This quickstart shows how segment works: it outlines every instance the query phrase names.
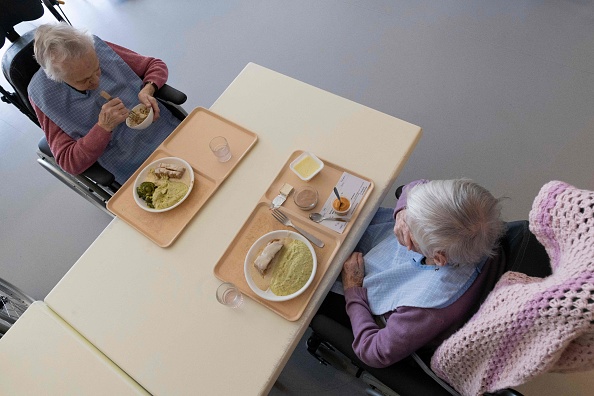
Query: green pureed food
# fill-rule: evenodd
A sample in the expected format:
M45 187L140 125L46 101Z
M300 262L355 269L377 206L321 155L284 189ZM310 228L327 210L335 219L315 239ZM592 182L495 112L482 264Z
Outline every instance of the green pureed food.
M280 252L273 270L272 279L270 290L275 294L279 296L286 296L294 293L301 289L308 281L313 271L313 258L308 246L303 241L293 240L282 248Z
M141 183L136 192L140 198L144 200L149 208L162 210L171 207L185 197L189 189L188 185L180 181L171 180L168 176L158 177L155 174L154 169L151 169L148 174L146 181Z

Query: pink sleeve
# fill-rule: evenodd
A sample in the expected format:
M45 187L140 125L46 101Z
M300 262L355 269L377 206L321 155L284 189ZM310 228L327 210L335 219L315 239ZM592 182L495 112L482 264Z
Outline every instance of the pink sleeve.
M160 59L152 57L146 57L124 47L108 42L106 42L130 67L135 73L137 75L142 78L144 82L152 81L160 88L166 83L168 76L168 69L165 63Z
M36 113L37 117L44 132L50 148L59 166L67 172L71 174L77 175L83 172L96 162L105 149L111 138L111 132L105 130L96 123L88 134L76 141L63 131L36 106L34 102L30 99L30 101Z

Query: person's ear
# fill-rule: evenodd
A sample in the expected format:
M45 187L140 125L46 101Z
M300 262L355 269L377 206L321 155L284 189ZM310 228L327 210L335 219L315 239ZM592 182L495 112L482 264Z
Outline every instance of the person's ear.
M438 251L440 252L435 253L433 257L433 259L436 265L441 266L445 266L447 263L447 259L444 252L442 251Z

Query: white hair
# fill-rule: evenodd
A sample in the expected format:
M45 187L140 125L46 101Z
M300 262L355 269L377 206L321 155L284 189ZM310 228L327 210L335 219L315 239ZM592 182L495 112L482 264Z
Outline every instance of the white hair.
M428 257L432 257L439 252L444 253L449 264L476 264L482 257L494 255L500 238L505 231L505 224L500 218L501 212L500 199L496 199L489 191L468 179L458 179L456 180L438 180L414 186L407 194L407 203L406 220L412 235L422 254Z
M48 77L53 80L59 82L63 82L65 74L63 66L67 61L75 59L80 59L88 55L89 51L94 51L94 39L91 34L77 29L63 22L56 24L45 24L38 27L35 34L34 53L36 59Z

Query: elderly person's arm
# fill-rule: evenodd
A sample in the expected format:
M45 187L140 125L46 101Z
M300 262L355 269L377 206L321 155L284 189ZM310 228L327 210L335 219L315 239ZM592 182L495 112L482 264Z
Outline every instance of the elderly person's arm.
M103 152L111 139L111 132L97 124L83 137L77 140L73 139L40 110L32 100L30 100L48 142L50 148L59 166L67 172L75 175L83 172L96 162ZM125 48L111 43L107 43L130 67L145 82L152 82L160 88L167 81L168 71L164 62L160 59L143 56ZM155 89L148 83L143 89L147 91Z
M59 166L67 172L74 175L80 174L94 164L104 151L111 139L111 132L104 129L97 124L91 129L87 135L77 140L73 139L61 129L50 119L31 101L37 117L44 132L50 148Z
M146 57L126 48L113 43L106 42L130 67L143 81L143 86L138 95L139 101L147 106L153 107L154 113L154 122L159 118L159 107L153 94L166 83L168 76L168 70L166 65L161 59L150 57Z
M355 353L363 362L372 367L386 367L403 359L418 349L426 345L443 331L450 325L444 321L444 317L435 309L427 309L412 307L400 307L389 316L386 323L386 327L380 327L376 322L367 303L367 292L365 288L359 287L345 289L346 309L350 319L354 338L352 346Z
M478 307L485 290L491 290L505 267L505 258L500 253L486 262L481 273L466 292L452 304L444 308L423 308L403 306L385 315L386 327L379 326L369 307L366 288L362 287L362 282L357 275L349 271L350 267L361 268L364 263L359 263L357 256L351 256L343 269L344 296L346 301L346 310L350 320L354 338L352 346L355 353L363 362L372 367L386 367L403 359L420 348L427 346L435 347L461 327Z
M401 307L391 313L389 317L385 328L381 328L376 322L367 303L367 290L362 287L364 274L364 267L363 254L356 252L344 263L342 275L346 302L346 309L350 319L354 336L353 350L362 361L372 367L386 367L406 357L433 339L449 326L443 319L437 310L406 307Z

